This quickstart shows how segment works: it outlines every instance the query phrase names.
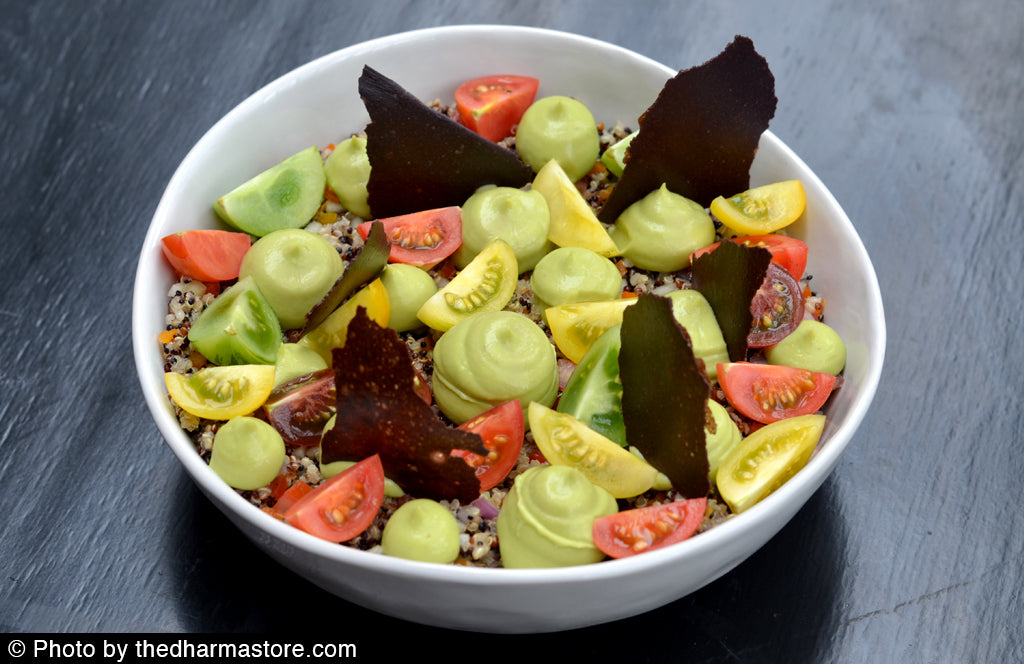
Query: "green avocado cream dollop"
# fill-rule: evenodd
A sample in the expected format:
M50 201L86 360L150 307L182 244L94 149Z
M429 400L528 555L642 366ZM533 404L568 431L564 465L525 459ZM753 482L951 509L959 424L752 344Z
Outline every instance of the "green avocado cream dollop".
M435 346L433 355L434 361L433 386L435 399L442 412L455 422L460 424L498 405L518 398L525 409L533 400L550 407L557 397L558 381L557 359L554 347L544 332L525 315L508 311L489 311L475 314L458 323L440 337Z
M612 261L588 249L577 247L562 247L550 252L538 262L531 276L530 285L535 297L535 303L543 310L551 306L584 301L611 300L620 296L623 288L622 276Z
M453 256L454 264L460 269L464 269L495 237L507 241L516 256L519 273L532 270L539 260L556 246L547 239L550 223L550 215L545 198L537 191L530 191L504 186L485 186L473 194L462 206L462 243Z
M716 236L714 223L707 211L698 203L670 191L664 185L628 207L620 216L610 232L613 240L624 256L641 269L663 272L679 270L689 265L689 257L692 252L714 242Z
M507 568L543 568L573 566L595 563L603 559L605 555L593 544L592 527L596 518L616 513L618 509L616 500L610 493L591 483L580 471L568 466L546 466L534 466L518 477L504 502L497 520L497 530L503 565Z
M717 364L729 361L728 351L724 336L709 302L700 292L694 289L682 289L668 294L673 310L673 316L686 330L689 336L694 355L703 361L705 372L710 381L717 382Z
M766 349L765 356L769 363L796 367L812 371L837 375L844 369L847 357L847 349L840 336L829 325L813 320L803 320L796 329L776 345Z
M452 512L435 501L427 499L415 499L401 505L394 513L385 526L382 535L382 551L385 555L413 560L446 564L454 562L459 553L459 526Z

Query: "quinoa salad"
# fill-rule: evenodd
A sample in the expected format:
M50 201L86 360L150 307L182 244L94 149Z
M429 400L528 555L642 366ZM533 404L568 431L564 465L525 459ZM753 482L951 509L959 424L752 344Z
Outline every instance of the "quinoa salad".
M458 532L458 549L454 564L494 568L504 566L496 523L518 478L531 469L553 464L538 444L537 423L527 427L518 457L505 478L470 502L453 498L436 500L454 517ZM772 337L772 342L746 348L742 358L726 357L706 384L708 399L722 408L738 432L733 449L757 432L803 412L797 408L803 392L790 386L776 393L752 397L764 412L785 411L786 415L755 420L729 390L735 383L754 390L760 379L727 381L724 372L742 369L797 364L782 353L780 340ZM165 330L159 337L166 373L189 377L215 364L196 348L189 336L202 316L239 278L206 280L181 275L169 288ZM699 206L711 221L712 234L680 269L641 268L625 253L604 258L619 272L615 298L629 301L652 295L664 298L675 292L694 290L701 278L690 265L705 250L713 256L715 246L741 246L736 237L761 235L726 225L713 205ZM301 482L314 490L326 482L321 466L319 444L286 445L284 462L274 479L261 487L235 490L249 502L273 517L287 521L277 503L290 488ZM357 260L368 241L359 228L374 218L355 214L329 186L312 219L298 228L326 240L339 256L346 270ZM526 316L547 338L557 357L557 394L549 405L555 410L581 361L567 357L557 331L553 332L546 313L554 304L537 297L533 268L519 272L512 296L498 309ZM576 191L597 216L622 177L604 156L638 133L617 120L613 123L595 122L599 145L598 159L580 178L572 178ZM416 373L432 391L435 387L435 347L447 331L423 325L397 332ZM385 528L397 509L419 497L402 491L386 493L374 518L362 532L338 544L375 553L388 553L381 544ZM227 421L197 416L171 398L182 429L188 434L200 456L210 462L217 434ZM662 476L659 482L636 495L615 497L618 514L634 509L680 502L693 498L692 492L682 491ZM715 527L750 505L726 501L715 482L710 481L694 535ZM788 337L804 320L823 324L825 300L812 289L811 278L800 266L794 280L799 306L798 317L786 331ZM462 272L450 256L425 269L440 292ZM460 122L460 111L451 99L424 104L440 117ZM516 121L501 139L490 139L494 145L515 155L521 126ZM459 426L434 399L429 402L435 417L451 429ZM842 364L835 371L800 370L833 377L823 395L840 387ZM320 160L326 164L337 146L333 144L318 150ZM616 221L600 220L602 228L615 239ZM712 375L713 363L698 360L695 366ZM346 413L339 408L336 427L345 427ZM256 419L268 420L261 407L249 414ZM357 132L344 137L367 140L367 132ZM701 431L713 420L709 412L699 424ZM764 232L785 239L785 229ZM801 462L805 463L816 446L814 440ZM629 166L643 156L630 153ZM820 402L809 412L821 414ZM282 341L290 341L284 324ZM537 188L529 182L520 189ZM768 323L772 313L762 314Z

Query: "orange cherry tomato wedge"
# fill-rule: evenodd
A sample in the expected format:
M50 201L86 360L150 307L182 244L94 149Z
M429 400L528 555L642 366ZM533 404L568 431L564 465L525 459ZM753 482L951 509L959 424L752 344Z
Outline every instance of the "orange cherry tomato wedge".
M452 450L451 455L463 458L474 468L481 485L481 491L487 491L501 482L516 464L523 444L525 433L525 422L520 402L516 399L497 406L462 424L457 428L480 435L489 453L486 457L464 450Z
M530 77L514 75L494 75L467 81L456 90L455 99L459 115L459 122L489 140L497 142L511 135L512 127L518 123L527 109L533 103L540 81Z
M835 384L835 375L811 371L794 367L746 362L732 362L717 364L718 379L727 401L741 414L759 423L766 424L787 418L815 413L825 404Z
M456 206L451 206L380 219L391 245L389 257L389 262L400 262L428 269L450 256L462 243L461 209ZM359 225L356 230L365 240L369 235L373 222L369 221Z
M215 230L190 230L162 237L161 245L162 251L168 262L178 274L197 280L207 282L225 281L238 278L242 259L251 245L250 235L243 233Z
M665 547L689 538L696 530L703 519L707 503L706 496L686 500L627 510L595 519L592 529L593 540L598 549L610 557L621 558Z
M800 280L806 267L808 249L808 245L802 241L791 237L774 234L766 234L729 238L732 242L747 246L756 246L766 248L771 252L773 261L781 265L795 280ZM698 257L712 251L719 246L720 242L717 242L697 250L691 254L691 262Z
M353 539L367 529L374 520L383 502L385 477L379 455L373 455L327 480L299 500L284 513L284 520L297 528L313 535L332 542L343 542Z

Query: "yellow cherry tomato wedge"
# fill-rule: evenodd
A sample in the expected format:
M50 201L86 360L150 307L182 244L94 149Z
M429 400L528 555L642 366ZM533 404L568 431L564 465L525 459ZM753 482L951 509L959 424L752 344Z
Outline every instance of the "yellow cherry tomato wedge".
M227 420L252 413L266 401L273 387L276 369L274 365L231 365L227 366L208 366L188 376L173 372L165 373L165 383L171 397L177 405L187 412L198 417L214 420Z
M728 228L741 235L753 235L773 233L791 224L799 218L806 206L806 197L802 183L798 180L790 180L756 187L727 198L720 196L713 200L710 206L711 213Z
M545 310L548 326L555 344L565 357L578 364L586 352L601 335L605 331L617 323L621 323L624 309L636 303L637 298L621 298L621 299L573 303L554 306Z
M417 312L417 318L432 329L446 331L465 318L482 311L500 311L510 302L518 282L518 262L511 246L502 239L496 238L487 244L475 258L445 286L429 298Z
M617 256L621 253L605 228L597 218L593 210L556 160L552 159L538 171L531 188L541 193L547 203L550 216L548 239L557 245L563 247L580 247L591 250L605 257Z
M729 454L719 467L716 477L718 491L734 513L740 513L754 505L780 487L807 464L820 439L826 420L826 416L813 414L793 417L769 424L748 435Z
M531 402L528 411L529 422L536 444L546 459L553 465L570 466L582 472L592 484L604 489L617 498L626 498L636 496L650 489L658 478L658 471L652 466L614 442L589 428L573 416L555 411L536 402Z
M358 291L319 325L302 337L297 343L315 351L331 366L333 349L343 347L346 340L348 325L356 314L358 307L362 307L366 310L368 317L382 327L387 327L390 317L390 302L387 290L382 281L378 278L368 284Z

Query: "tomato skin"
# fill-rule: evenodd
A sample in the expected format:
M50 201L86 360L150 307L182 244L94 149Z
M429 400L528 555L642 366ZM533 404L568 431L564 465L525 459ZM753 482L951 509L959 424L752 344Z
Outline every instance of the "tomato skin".
M490 453L485 457L463 450L453 450L451 455L461 457L475 468L475 473L480 481L480 492L489 490L501 482L517 463L525 435L525 421L519 400L515 399L495 407L460 425L458 429L478 434L483 440Z
M417 266L428 270L456 251L462 242L461 210L458 206L445 207L375 220L382 223L391 245L390 249L389 262L398 262ZM369 221L357 226L356 230L365 240L369 235L373 222Z
M689 538L697 529L704 517L707 503L706 496L629 510L595 519L592 531L595 546L611 558L621 558L662 548Z
M458 87L455 93L455 100L459 115L458 119L460 123L489 140L497 142L511 135L512 127L518 123L529 106L533 103L539 84L539 80L531 77L515 75L493 75L467 81Z
M795 330L803 319L805 306L803 293L795 279L778 263L770 262L763 284L753 298L751 305L753 325L747 341L749 348L762 348L776 344Z
M801 279L806 267L808 248L807 244L795 238L774 234L763 234L729 238L732 242L747 246L756 246L768 249L772 254L772 260L782 266L792 276L797 280ZM691 262L698 257L710 252L719 246L721 242L717 242L697 250L691 254Z
M385 476L379 456L373 455L325 481L294 504L284 514L285 521L297 528L315 536L336 543L350 540L361 534L374 520L383 502Z
M745 362L732 362L717 364L719 381L727 401L741 414L759 423L766 424L793 417L815 413L825 404L835 384L835 376L782 365L773 365Z
M168 262L177 273L189 278L206 282L217 282L238 279L241 260L252 244L249 234L217 230L189 230L166 236L161 240L161 249Z

